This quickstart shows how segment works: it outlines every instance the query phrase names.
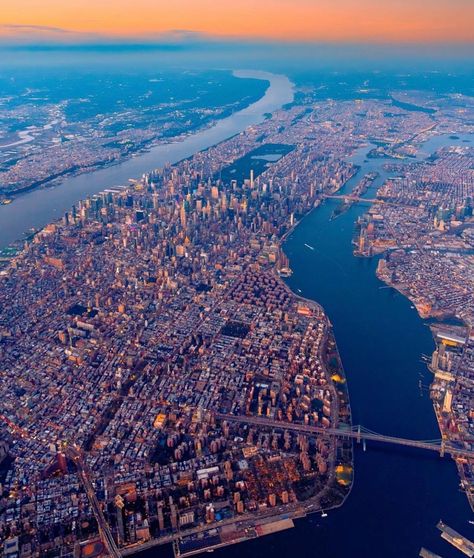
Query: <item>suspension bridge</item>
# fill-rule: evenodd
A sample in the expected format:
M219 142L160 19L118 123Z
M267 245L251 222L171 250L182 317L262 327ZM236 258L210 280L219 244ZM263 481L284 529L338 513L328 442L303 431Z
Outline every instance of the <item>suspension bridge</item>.
M474 451L456 447L442 439L426 440L416 440L397 437L380 434L373 431L360 425L356 425L351 427L326 428L318 426L292 423L272 420L264 417L244 416L240 416L225 414L217 414L216 418L222 420L245 423L259 426L263 426L304 433L309 434L318 434L348 439L354 439L359 442L364 441L372 441L401 446L417 448L436 452L443 456L446 454L454 458L474 459Z

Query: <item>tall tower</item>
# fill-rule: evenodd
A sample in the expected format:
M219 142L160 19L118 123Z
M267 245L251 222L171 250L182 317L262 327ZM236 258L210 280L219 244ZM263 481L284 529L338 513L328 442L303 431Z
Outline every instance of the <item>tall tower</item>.
M187 220L185 207L183 201L183 203L180 210L180 216L181 224L184 230L186 228Z

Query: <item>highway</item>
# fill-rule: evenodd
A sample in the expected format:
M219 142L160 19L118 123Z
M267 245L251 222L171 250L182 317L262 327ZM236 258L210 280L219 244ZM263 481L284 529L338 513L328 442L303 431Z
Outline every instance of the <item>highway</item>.
M86 464L83 462L81 454L78 450L71 446L65 451L69 458L73 460L76 465L79 477L82 483L97 522L101 539L106 547L109 556L113 558L121 558L121 553L113 537L112 533L103 513L101 506L98 500L88 472Z
M310 434L319 434L344 438L356 439L357 441L368 440L408 447L420 448L431 451L435 451L441 455L448 454L455 458L459 458L474 459L474 451L456 448L441 440L414 440L379 434L359 425L354 426L350 429L334 428L325 428L317 426L290 423L272 420L263 417L245 416L239 416L224 414L216 414L217 419L269 427Z

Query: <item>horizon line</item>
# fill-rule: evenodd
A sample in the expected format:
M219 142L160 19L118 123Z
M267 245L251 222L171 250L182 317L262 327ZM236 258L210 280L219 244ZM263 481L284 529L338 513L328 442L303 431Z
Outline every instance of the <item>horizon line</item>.
M140 33L132 33L81 31L68 28L30 24L10 23L0 23L0 46L44 46L48 47L59 46L100 46L104 45L143 46L186 45L236 43L270 45L360 45L408 46L456 45L465 46L474 45L474 36L469 38L462 36L449 38L436 36L429 38L422 36L411 38L394 39L385 34L371 35L364 37L353 36L343 37L294 37L286 35L267 36L260 34L242 34L210 33L189 29L170 29Z
M221 44L245 46L257 45L262 46L362 46L405 47L440 47L444 46L457 47L474 47L474 40L450 40L444 39L422 40L404 40L396 41L382 38L334 39L311 39L267 38L259 36L252 37L244 36L204 36L193 38L181 38L177 39L160 36L145 38L141 38L137 36L115 35L88 37L79 37L75 40L67 40L56 38L36 38L28 40L21 38L13 40L9 37L3 36L0 32L0 48L22 49L27 48L50 49L54 48L109 47L141 47L146 48L208 46Z

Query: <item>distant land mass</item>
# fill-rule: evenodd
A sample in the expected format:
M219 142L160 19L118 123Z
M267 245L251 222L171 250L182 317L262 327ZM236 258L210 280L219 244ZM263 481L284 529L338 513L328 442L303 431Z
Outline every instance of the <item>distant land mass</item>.
M191 72L162 72L145 69L141 71L93 71L80 68L65 71L55 67L43 69L39 74L35 69L10 70L0 74L0 197L6 199L37 187L59 182L66 176L92 170L119 162L160 142L176 141L195 131L247 106L262 96L268 84L263 80L239 79L224 71Z

